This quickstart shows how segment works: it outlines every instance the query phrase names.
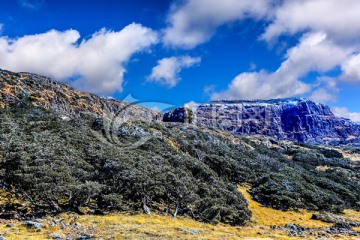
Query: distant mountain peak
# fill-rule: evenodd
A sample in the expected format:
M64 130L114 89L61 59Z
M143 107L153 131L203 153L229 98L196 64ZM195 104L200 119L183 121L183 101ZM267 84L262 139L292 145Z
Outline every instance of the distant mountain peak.
M257 134L264 135L276 138L280 140L290 140L294 141L318 144L345 144L351 142L359 142L360 130L359 124L354 123L347 119L336 117L327 105L319 103L303 98L286 98L282 99L258 100L227 100L213 101L209 103L193 105L191 109L179 108L170 111L164 115L163 120L166 122L184 122L202 126L212 127L240 134L246 134L250 135Z
M209 102L212 103L234 103L262 103L275 104L279 103L279 104L287 102L293 102L308 101L310 101L305 98L279 98L275 99L267 99L269 100L262 99L244 100L216 100Z

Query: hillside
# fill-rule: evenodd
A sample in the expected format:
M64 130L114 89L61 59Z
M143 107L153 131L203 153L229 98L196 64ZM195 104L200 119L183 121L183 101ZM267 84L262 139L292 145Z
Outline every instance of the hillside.
M112 214L120 212L178 216L191 218L197 221L214 224L247 225L254 215L251 203L255 201L263 206L281 211L297 210L325 211L339 214L346 209L360 210L359 167L357 163L346 158L338 150L278 140L261 136L244 136L221 130L180 123L165 123L156 120L158 115L150 110L134 105L114 100L105 100L90 94L79 92L47 78L31 74L19 74L2 71L0 77L2 107L0 111L0 178L3 191L0 218L26 220L60 215L65 213L90 214ZM359 234L350 230L356 225L347 224L343 226L333 226L335 230L343 229L345 235ZM248 186L248 200L244 197L247 193L238 190L239 185ZM99 110L102 105L113 114ZM112 108L108 106L126 106L126 108Z
M59 113L65 114L68 116L79 116L83 113L92 114L95 116L102 116L108 112L106 111L117 112L126 109L126 113L132 118L140 120L154 120L161 119L161 115L155 111L133 104L126 103L118 100L102 98L96 95L78 91L65 84L40 75L27 73L15 73L4 70L0 70L0 108L15 106L23 100L27 100L31 105L53 110Z

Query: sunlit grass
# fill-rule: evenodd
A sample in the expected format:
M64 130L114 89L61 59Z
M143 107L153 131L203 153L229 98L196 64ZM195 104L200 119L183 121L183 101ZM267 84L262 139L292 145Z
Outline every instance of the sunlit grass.
M241 227L230 226L221 224L217 225L206 224L198 222L186 217L179 217L175 219L170 216L165 216L157 214L148 215L144 214L120 213L101 216L88 215L80 216L78 220L71 226L61 229L61 224L54 224L54 219L58 222L61 220L67 225L73 220L76 215L64 213L54 218L47 217L42 223L45 227L39 232L23 227L19 221L2 220L0 227L0 235L13 240L27 239L31 240L36 239L50 239L50 234L55 234L62 237L69 236L73 238L77 237L80 233L94 234L99 239L208 239L212 240L219 239L298 239L296 238L291 238L282 231L269 229L271 225L282 226L288 223L314 228L320 228L327 227L331 225L320 221L311 219L313 212L304 210L296 211L281 211L265 207L258 203L252 200L250 195L247 191L248 187L242 186L238 189L245 197L249 204L249 208L253 214L252 218L245 226ZM346 210L343 217L356 221L360 221L360 213L352 210ZM197 235L193 235L179 230L180 228L195 229L201 232ZM354 237L340 236L336 239L357 239ZM6 227L10 222L14 224L12 227ZM354 228L355 230L360 231L360 228Z

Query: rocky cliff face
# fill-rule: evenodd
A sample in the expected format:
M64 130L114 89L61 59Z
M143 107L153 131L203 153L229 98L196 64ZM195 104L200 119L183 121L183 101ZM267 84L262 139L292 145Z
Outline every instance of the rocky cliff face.
M161 119L161 114L155 111L133 104L112 99L107 99L85 92L77 91L65 84L40 75L28 73L15 73L8 71L0 70L0 108L13 106L25 102L29 102L34 106L39 106L59 112L69 116L77 116L83 113L90 113L99 116L109 115L110 113L117 114L126 115L125 117L141 120L149 121Z
M301 142L313 143L341 144L359 141L360 131L360 125L350 121L350 120L337 117L333 114L328 106L303 99L275 99L277 100L253 101L218 101L205 104L200 104L195 106L190 109L181 108L175 109L165 114L163 118L164 122L191 122L192 124L217 128L241 134L259 134L273 137L282 140L289 140Z

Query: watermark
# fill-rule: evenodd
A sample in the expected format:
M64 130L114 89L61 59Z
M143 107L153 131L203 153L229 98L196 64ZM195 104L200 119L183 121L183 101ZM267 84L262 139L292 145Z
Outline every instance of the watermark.
M174 106L172 105L160 102L151 102L141 101L134 98L129 94L126 98L121 101L117 101L111 102L111 100L103 105L102 110L102 116L94 121L92 125L92 132L98 139L104 143L114 145L122 148L123 149L136 149L154 137L159 137L159 132L153 129L149 129L145 125L137 124L131 124L135 121L155 121L163 119L161 111ZM155 110L142 107L145 105L153 105L157 106Z
M280 120L272 107L267 105L250 105L242 103L231 104L221 103L211 103L207 104L194 104L191 106L192 118L191 123L198 126L202 126L220 129L241 134L249 134L257 132L260 132L269 128Z
M157 121L162 121L163 117L162 111L173 107L172 105L159 102L146 102L135 99L129 94L122 102L110 101L103 105L102 116L95 121L92 128L94 134L100 141L126 149L134 149L140 147L152 138L162 138L162 133L146 124L133 124L134 121L141 120L146 122ZM218 129L238 134L244 134L265 133L281 120L270 105L255 105L240 103L208 103L206 104L193 104L187 108L178 108L174 111L170 111L167 113L172 122L182 122L187 119L186 123L194 127L204 127ZM192 140L192 144L196 144L200 141L216 144L240 144L241 139L234 137L226 141L223 139L200 139ZM140 106L148 105L159 106L155 111Z

